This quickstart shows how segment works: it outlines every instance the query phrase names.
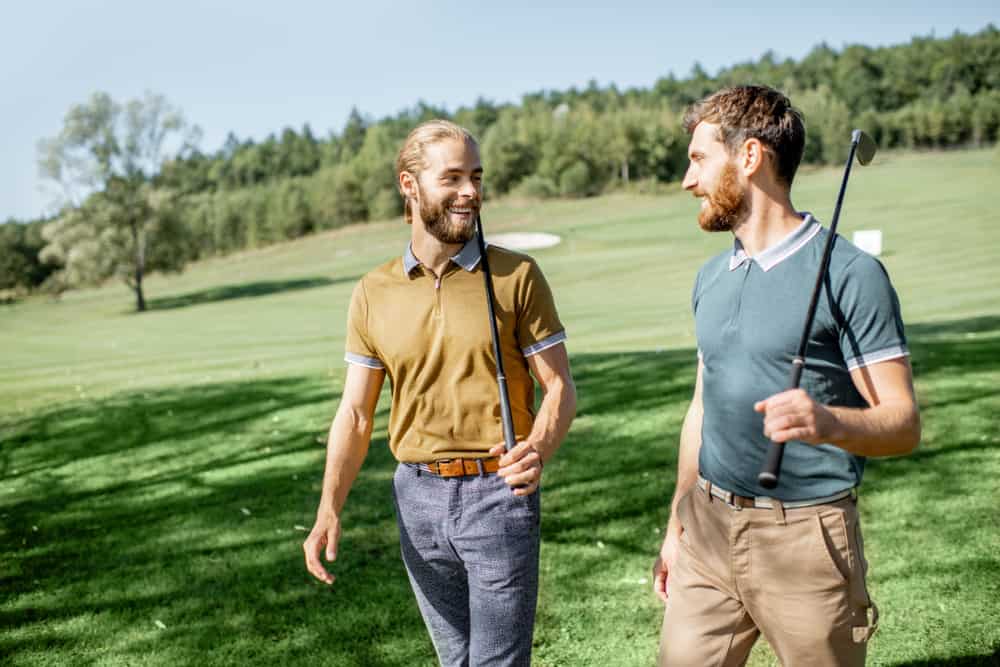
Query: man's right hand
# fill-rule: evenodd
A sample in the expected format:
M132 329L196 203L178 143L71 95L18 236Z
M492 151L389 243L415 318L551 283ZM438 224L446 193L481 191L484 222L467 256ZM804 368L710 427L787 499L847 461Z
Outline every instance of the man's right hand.
M333 562L336 558L341 529L339 518L336 514L331 512L318 515L315 524L303 545L306 565L310 573L325 584L333 584L335 577L325 569L320 560L320 555L323 551L327 562Z
M660 551L653 568L653 590L665 604L668 598L668 574L673 568L677 558L679 547L680 530L673 530L668 526Z

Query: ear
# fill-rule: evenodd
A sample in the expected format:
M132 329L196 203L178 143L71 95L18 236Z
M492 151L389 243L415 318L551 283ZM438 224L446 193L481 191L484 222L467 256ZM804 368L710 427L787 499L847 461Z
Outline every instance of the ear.
M763 167L767 159L767 150L759 139L752 138L746 140L743 145L740 154L739 164L745 176L749 178L757 174Z
M409 172L405 171L399 173L398 179L400 189L406 198L414 200L418 199L418 189L416 176Z

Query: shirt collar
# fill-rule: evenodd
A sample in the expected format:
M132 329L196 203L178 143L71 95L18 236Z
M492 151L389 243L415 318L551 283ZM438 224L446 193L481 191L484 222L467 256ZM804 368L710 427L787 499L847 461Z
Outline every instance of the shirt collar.
M762 270L766 272L794 254L818 233L821 228L820 224L814 219L811 213L804 212L802 223L778 243L760 253L755 257L749 257L739 239L734 239L734 248L729 263L729 270L732 271L740 267L746 262L755 261Z
M450 258L452 262L469 272L474 271L479 262L481 257L478 245L477 239L474 237L465 243L458 253ZM420 262L413 253L412 247L409 243L403 256L403 267L407 276L411 275L414 269L422 264Z

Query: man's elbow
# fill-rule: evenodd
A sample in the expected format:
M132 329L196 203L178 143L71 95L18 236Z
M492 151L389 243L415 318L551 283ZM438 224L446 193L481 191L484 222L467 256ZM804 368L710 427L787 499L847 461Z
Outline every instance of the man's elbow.
M334 422L334 430L345 430L360 436L367 436L371 432L373 425L371 416L364 410L360 407L356 406L342 404L338 409Z
M565 413L570 421L574 419L577 413L577 393L575 385L571 377L563 381L562 395L565 406Z
M912 405L907 414L904 427L901 431L900 436L897 441L899 455L907 455L915 451L920 443L921 435L921 421L919 411L916 405Z

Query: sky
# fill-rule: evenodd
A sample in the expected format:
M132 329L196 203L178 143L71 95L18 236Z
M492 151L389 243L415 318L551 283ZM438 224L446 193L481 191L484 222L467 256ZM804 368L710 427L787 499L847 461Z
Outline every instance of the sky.
M1000 28L1000 5L980 0L955 0L946 3L857 1L689 2L616 0L597 3L584 0L562 3L508 1L485 3L428 0L424 2L271 0L146 2L142 0L39 0L6 4L0 20L0 218L30 219L52 212L55 202L37 172L37 142L58 135L68 108L103 90L122 103L151 91L163 95L202 130L201 150L212 152L220 148L228 133L255 140L308 123L317 137L340 131L352 107L377 120L423 101L453 110L483 97L498 102L518 102L524 93L598 84L648 88L670 72L683 79L696 62L713 74L721 67L755 59L767 51L798 60L821 41L838 50L849 44L884 45L904 43L914 36L948 36L956 30L972 34L992 23Z

